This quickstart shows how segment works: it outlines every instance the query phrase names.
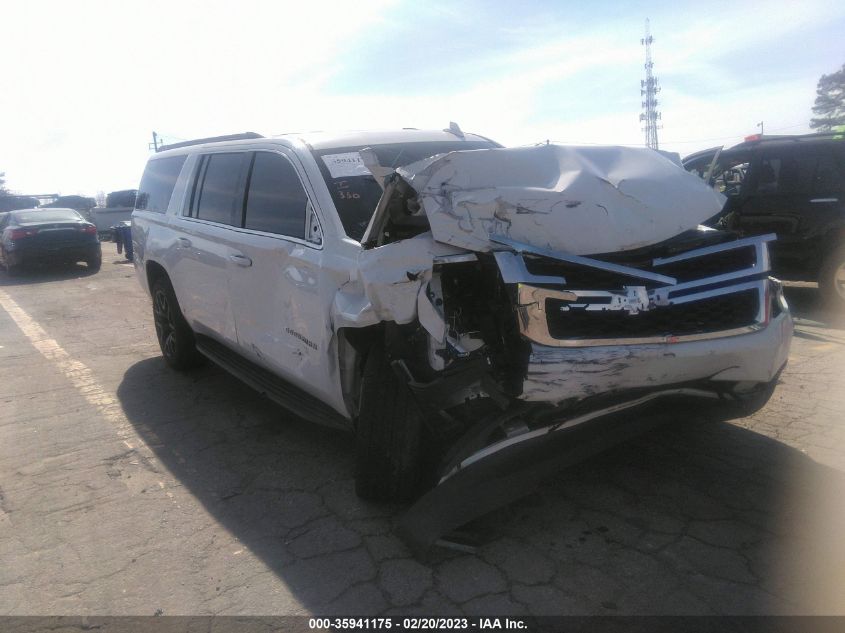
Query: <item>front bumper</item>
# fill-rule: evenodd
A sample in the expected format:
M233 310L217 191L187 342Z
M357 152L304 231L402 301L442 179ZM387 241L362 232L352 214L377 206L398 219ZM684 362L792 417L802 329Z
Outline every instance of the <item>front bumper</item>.
M783 312L756 331L739 335L695 341L584 347L551 347L533 343L521 397L524 401L556 403L571 399L635 389L656 388L667 385L704 381L769 383L787 361L794 323L788 311Z
M684 420L691 409L735 417L751 413L742 409L744 404L762 406L771 394L788 356L793 324L786 310L757 332L738 336L680 343L579 348L559 348L534 345L524 399L551 402L603 393L538 425L509 425L514 430L490 443L478 442L484 432L459 442L439 471L439 483L412 506L397 526L400 535L417 555L424 555L434 544L462 548L443 536L482 515L526 495L549 475L672 421ZM535 408L530 406L515 409L517 415L527 414ZM494 419L486 431L500 427ZM506 410L501 419L510 419Z

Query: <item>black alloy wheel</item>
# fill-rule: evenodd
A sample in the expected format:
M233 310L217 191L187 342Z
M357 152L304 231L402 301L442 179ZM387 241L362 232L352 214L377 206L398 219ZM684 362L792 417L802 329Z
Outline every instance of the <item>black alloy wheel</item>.
M169 360L175 357L177 349L177 338L176 325L173 318L173 310L166 292L163 287L157 287L155 293L153 300L154 319L157 337L163 354Z
M196 350L194 335L192 330L183 316L171 284L166 278L159 278L153 283L152 290L154 322L157 336L162 353L166 362L176 370L187 370L202 364L204 357Z

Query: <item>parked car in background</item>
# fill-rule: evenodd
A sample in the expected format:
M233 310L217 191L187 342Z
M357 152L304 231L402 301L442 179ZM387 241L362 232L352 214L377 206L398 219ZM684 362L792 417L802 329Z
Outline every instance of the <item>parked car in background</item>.
M31 208L39 206L39 201L37 198L28 196L6 195L0 195L0 212L6 212L14 210Z
M102 234L113 235L112 227L122 222L129 221L135 205L137 190L132 189L112 192L106 196L106 207L96 207L91 210L91 220L97 227L98 231Z
M699 175L727 196L727 201L717 220L724 226L738 231L747 236L775 233L778 238L771 250L773 272L781 278L800 281L818 281L821 296L829 305L845 309L845 141L840 133L784 136L754 135L730 149L712 148L686 157L683 162L686 169Z
M101 247L95 226L85 220L76 210L59 208L45 209L36 209L11 211L0 218L0 261L9 274L15 274L24 266L39 263L55 263L68 264L84 261L94 272L100 269L102 260Z
M86 220L93 223L93 218L91 210L96 206L96 202L93 197L89 197L77 195L68 195L64 196L59 196L57 199L50 203L42 205L43 208L68 208L73 209L80 213Z
M106 208L129 207L134 207L136 199L137 191L136 189L126 190L114 191L107 194L106 199Z
M542 146L507 148L451 125L448 130L324 133L186 144L151 156L141 181L132 226L137 277L152 298L152 316L164 358L171 367L185 371L204 355L302 417L355 432L357 493L376 500L405 500L480 463L560 436L561 432L662 398L715 402L735 416L765 404L787 359L793 325L778 282L768 276L768 246L774 235L737 239L735 234L698 226L721 209L723 197L655 151L631 148Z

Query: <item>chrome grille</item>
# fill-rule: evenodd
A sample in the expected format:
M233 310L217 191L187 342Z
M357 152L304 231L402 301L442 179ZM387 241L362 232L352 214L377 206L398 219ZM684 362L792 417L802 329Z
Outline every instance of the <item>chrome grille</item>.
M580 346L690 340L740 334L763 327L768 317L769 261L767 245L776 236L766 235L691 250L676 256L652 260L640 268L588 258L556 253L500 238L493 239L515 250L517 255L497 253L496 260L506 283L515 285L521 333L527 338L541 344L556 346ZM544 283L557 278L562 283Z
M594 339L659 337L668 339L679 336L685 336L745 327L756 323L759 310L759 298L757 290L752 289L730 294L719 295L700 300L632 314L620 310L590 311L570 309L567 302L556 299L547 299L545 309L547 317L549 333L554 339Z

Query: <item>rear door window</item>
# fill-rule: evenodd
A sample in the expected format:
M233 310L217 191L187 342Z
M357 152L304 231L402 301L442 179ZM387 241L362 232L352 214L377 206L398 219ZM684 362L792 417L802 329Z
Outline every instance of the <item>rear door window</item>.
M836 159L832 152L824 152L819 155L813 180L812 187L812 193L817 194L838 193L845 189L845 179L842 166Z
M288 159L281 155L269 152L255 152L248 184L244 221L244 228L304 239L308 198L294 167Z
M135 209L161 213L166 212L177 180L187 156L177 156L150 160L143 175L136 198Z
M775 150L762 153L756 176L756 193L764 195L771 194L783 195L805 193L810 190L816 163L816 154L795 148L784 151Z
M243 171L248 159L249 153L219 153L205 156L199 170L198 180L195 187L194 198L192 207L194 216L201 219L228 225L240 226L243 197Z

